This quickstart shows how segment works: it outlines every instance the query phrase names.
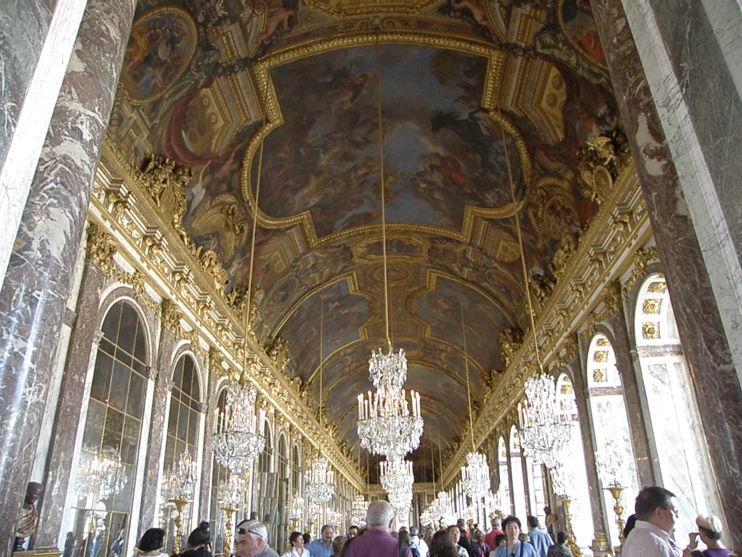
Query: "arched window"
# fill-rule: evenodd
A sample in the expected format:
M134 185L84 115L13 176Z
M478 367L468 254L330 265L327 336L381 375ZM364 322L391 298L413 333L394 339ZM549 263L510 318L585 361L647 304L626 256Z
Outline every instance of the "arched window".
M693 519L699 513L712 512L721 516L716 487L711 475L706 444L697 440L704 438L689 377L687 364L682 349L664 276L656 273L647 278L641 287L636 306L635 335L653 440L659 461L659 473L661 484L676 495L676 505L680 514L676 528L679 532L691 531L695 528Z
M200 391L198 374L194 360L189 354L184 354L177 360L173 374L173 386L171 392L165 444L163 469L166 474L171 471L182 454L187 451L195 463L198 459L198 450L201 419L200 406ZM171 553L174 540L174 525L171 518L162 527L168 529L168 542L166 548ZM193 504L188 504L183 521L185 531L189 530L194 514ZM195 492L193 498L194 502L196 498Z
M596 334L591 341L588 352L587 381L595 440L596 454L599 463L613 452L623 464L619 480L624 487L623 504L627 509L631 509L638 490L638 479L632 446L621 378L617 368L614 350L608 338L602 334ZM609 534L612 545L619 545L618 531L613 514L613 499L603 484L600 494L608 517ZM601 470L601 483L609 481Z
M79 495L75 507L75 520L73 528L76 539L85 540L87 555L105 554L115 540L121 538L121 556L130 553L126 545L136 479L136 470L147 380L146 371L147 350L146 332L134 307L126 301L119 301L110 308L103 322L102 335L97 351L83 435L82 447L77 466L74 488ZM87 472L93 462L107 462L113 472L115 488L101 491L102 482L92 485L89 480L95 476Z
M523 471L519 431L515 426L512 426L510 432L510 473L512 474L513 492L513 506L515 514L523 523L527 514Z
M276 457L278 478L277 483L277 503L274 507L277 513L274 519L278 526L278 536L276 543L278 547L285 547L288 543L287 529L288 527L288 513L289 497L288 492L289 470L288 449L285 435L281 434L279 438Z
M211 530L214 536L213 545L214 555L221 555L224 544L222 538L225 525L225 517L218 500L218 492L220 483L228 480L229 476L229 472L227 468L218 463L216 457L212 454L212 473L210 491L210 515L212 523ZM225 387L220 393L217 400L217 408L220 413L223 411L226 405L226 397L227 391Z
M499 479L498 493L501 505L501 509L506 516L512 514L512 501L510 491L510 484L506 442L502 436L498 441L498 447L497 451L498 457Z
M258 518L263 521L273 525L273 531L269 528L269 535L275 535L275 517L271 514L275 511L276 497L276 475L273 469L272 463L273 459L273 440L270 425L266 419L263 426L263 434L265 438L265 447L263 452L259 456L257 462L257 471L253 483L253 487L252 510L258 513ZM267 520L267 515L272 515Z
M564 451L568 458L561 464L572 479L573 493L569 494L572 499L570 510L573 516L572 523L577 545L587 549L591 544L593 537L593 525L583 443L578 416L573 385L571 379L563 372L556 380L556 395L560 412L568 417L575 424L573 428L569 443Z

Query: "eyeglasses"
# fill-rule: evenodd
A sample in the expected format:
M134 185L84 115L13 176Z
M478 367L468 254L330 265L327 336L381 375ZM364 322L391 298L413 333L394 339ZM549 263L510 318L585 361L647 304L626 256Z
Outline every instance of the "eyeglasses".
M264 536L261 532L257 531L253 528L246 528L241 526L246 522L243 522L237 525L237 534L242 535L250 534L258 536L262 540L264 540Z

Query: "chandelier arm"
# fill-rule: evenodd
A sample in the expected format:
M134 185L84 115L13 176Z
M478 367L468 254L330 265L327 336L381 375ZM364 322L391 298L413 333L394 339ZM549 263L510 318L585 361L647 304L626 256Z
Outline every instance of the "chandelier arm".
M466 381L467 395L468 413L472 451L476 450L473 432L473 421L471 400L470 383L468 360L468 353L464 318L463 313L463 306L461 289L459 289L459 299L460 319L462 332L463 346L465 354L465 363Z
M527 304L531 327L533 333L535 354L539 369L543 374L543 368L539 350L536 330L535 325L535 320L528 277L519 213L516 211L514 215L515 219L517 236L521 259L521 264L526 294ZM501 122L499 123L509 182L513 203L517 202L509 152L505 139L505 131Z
M254 214L252 230L250 258L248 280L248 286L246 294L245 325L245 370L247 362L247 339L248 329L250 322L251 300L251 293L253 276L256 232L257 228L260 187L262 171L263 151L264 142L261 140L259 157L254 210Z

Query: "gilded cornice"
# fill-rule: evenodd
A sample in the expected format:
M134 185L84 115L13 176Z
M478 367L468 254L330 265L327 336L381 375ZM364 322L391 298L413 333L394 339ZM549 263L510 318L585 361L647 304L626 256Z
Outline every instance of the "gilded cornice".
M321 427L300 392L298 384L289 380L277 367L280 362L269 357L249 330L247 343L239 304L229 304L220 279L223 268L210 252L202 250L183 235L182 230L160 212L150 177L141 172L124 159L110 142L106 142L96 174L89 214L96 227L93 231L96 239L88 242L88 252L92 260L105 266L116 249L137 271L127 274L114 265L111 272L143 295L145 280L164 299L169 300L179 308L190 330L189 338L195 349L199 349L202 339L218 353L230 369L238 370L236 378L251 382L271 407L279 409L293 426L327 457L336 470L358 490L365 489L365 484L350 454L342 450L339 441ZM113 245L98 232L116 237ZM157 304L147 294L141 298L149 304Z
M535 321L540 354L545 368L568 363L576 354L577 348L574 337L575 324L589 320L596 307L600 308L593 319L618 308L621 299L617 280L633 265L637 278L641 273L636 269L651 256L644 253L637 263L632 257L634 253L649 240L651 232L635 169L632 164L624 167L615 180L615 185L604 200L588 228L581 233L565 261L552 292L544 301ZM481 446L514 411L522 397L525 381L538 371L534 353L533 333L528 331L523 334L523 343L511 346L510 361L503 373L495 374L475 419L475 438ZM457 481L460 469L470 448L467 443L461 443L447 460L442 477L442 485L449 486ZM468 429L460 435L463 440L468 438Z

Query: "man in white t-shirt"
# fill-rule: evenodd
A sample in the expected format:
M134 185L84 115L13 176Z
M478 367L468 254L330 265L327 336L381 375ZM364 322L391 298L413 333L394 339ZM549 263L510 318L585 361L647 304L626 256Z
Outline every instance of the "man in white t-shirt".
M661 487L653 486L643 488L637 496L635 502L636 524L624 543L622 557L680 557L682 553L673 539L673 532L677 511L672 500L675 497L673 493Z
M409 534L410 532L411 548L412 546L416 547L419 553L420 557L428 557L429 549L425 540L419 537L419 530L415 527L410 527Z

